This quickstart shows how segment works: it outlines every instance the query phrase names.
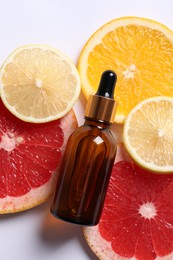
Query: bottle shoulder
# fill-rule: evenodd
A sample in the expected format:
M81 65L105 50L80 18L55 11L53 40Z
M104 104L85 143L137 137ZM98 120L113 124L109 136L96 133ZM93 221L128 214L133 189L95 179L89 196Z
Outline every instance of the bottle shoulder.
M82 139L88 136L92 136L96 138L97 137L101 138L108 146L116 146L116 142L114 137L110 129L108 128L101 128L98 126L82 125L76 131L72 133L71 138L70 136L71 141L73 141L77 143Z

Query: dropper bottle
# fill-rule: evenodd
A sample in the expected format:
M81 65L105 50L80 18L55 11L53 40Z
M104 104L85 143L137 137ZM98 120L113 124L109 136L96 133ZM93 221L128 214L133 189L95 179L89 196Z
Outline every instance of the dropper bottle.
M113 136L110 130L110 126L114 119L116 108L116 103L113 98L114 94L114 89L116 81L116 74L112 71L108 70L103 73L101 78L99 87L95 95L89 97L85 113L85 123L73 133L68 140L64 156L62 162L58 179L51 206L51 213L56 217L69 222L84 225L94 225L98 224L101 214L113 164L115 158L117 146Z

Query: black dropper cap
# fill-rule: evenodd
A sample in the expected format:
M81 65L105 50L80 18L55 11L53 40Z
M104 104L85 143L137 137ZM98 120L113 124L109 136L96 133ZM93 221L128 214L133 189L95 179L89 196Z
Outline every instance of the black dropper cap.
M96 93L96 95L100 96L114 99L114 93L115 85L117 80L117 76L114 71L110 70L105 70L107 71L104 71L101 77L100 83L98 89Z
M107 70L103 72L98 89L95 95L91 95L88 100L86 108L85 115L86 118L90 118L97 121L101 121L109 123L114 121L116 109L116 103L114 99L114 91L117 78L116 74L112 71L111 70Z

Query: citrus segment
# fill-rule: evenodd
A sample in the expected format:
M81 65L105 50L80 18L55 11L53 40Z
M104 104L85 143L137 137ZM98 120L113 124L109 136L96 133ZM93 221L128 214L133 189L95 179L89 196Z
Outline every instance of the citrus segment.
M66 56L56 49L42 45L26 45L15 50L6 60L1 69L0 76L1 98L7 108L16 116L25 121L39 123L51 121L62 117L69 112L79 96L80 90L80 79L76 67Z
M135 17L125 17L116 19L104 25L93 34L84 47L80 56L78 65L79 71L81 77L82 89L87 99L88 99L89 95L95 93L98 85L100 76L104 70L110 69L116 72L118 77L115 93L115 98L118 102L118 106L115 121L122 123L132 108L141 101L149 97L162 95L173 96L173 75L172 77L173 62L172 58L173 54L173 32L161 24L152 20Z
M159 96L161 97L157 97L144 100L131 110L125 122L124 129L124 142L127 149L133 159L143 167L156 172L173 172L173 98Z
M108 189L102 214L99 224L94 227L88 227L84 228L84 234L88 242L92 249L100 259L108 260L136 260L173 259L173 217L172 212L173 204L172 200L173 192L173 175L156 175L140 168L136 164L125 161L122 156L121 160L116 162L113 169Z
M74 114L72 111L60 120L56 120L52 122L41 124L32 124L20 120L11 114L4 106L2 102L0 102L0 160L1 164L0 177L0 214L19 211L33 207L45 201L51 195L58 171L58 166L60 162L68 136L74 131L77 126L77 122Z

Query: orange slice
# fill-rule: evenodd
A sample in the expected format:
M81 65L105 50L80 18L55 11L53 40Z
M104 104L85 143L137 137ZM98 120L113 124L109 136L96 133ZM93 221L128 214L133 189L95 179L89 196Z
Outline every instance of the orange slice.
M80 56L78 67L81 78L82 88L84 95L88 99L89 95L95 93L98 85L100 76L104 70L111 69L117 73L118 79L115 94L115 98L119 103L115 119L115 122L122 123L132 108L141 101L149 97L162 95L173 96L173 40L173 32L162 24L151 20L137 17L125 17L123 18L116 19L104 25L93 34L84 47Z
M142 167L155 172L164 172L166 173L173 172L173 98L169 97L161 97L150 98L141 102L135 107L131 111L126 119L124 127L124 134L123 132L125 147L126 145L127 150L134 160Z
M80 81L78 72L74 64L70 60L69 58L56 49L45 45L26 45L15 50L7 59L1 68L0 77L1 97L4 104L14 115L24 121L39 123L48 122L62 117L68 113L78 99L80 91Z

